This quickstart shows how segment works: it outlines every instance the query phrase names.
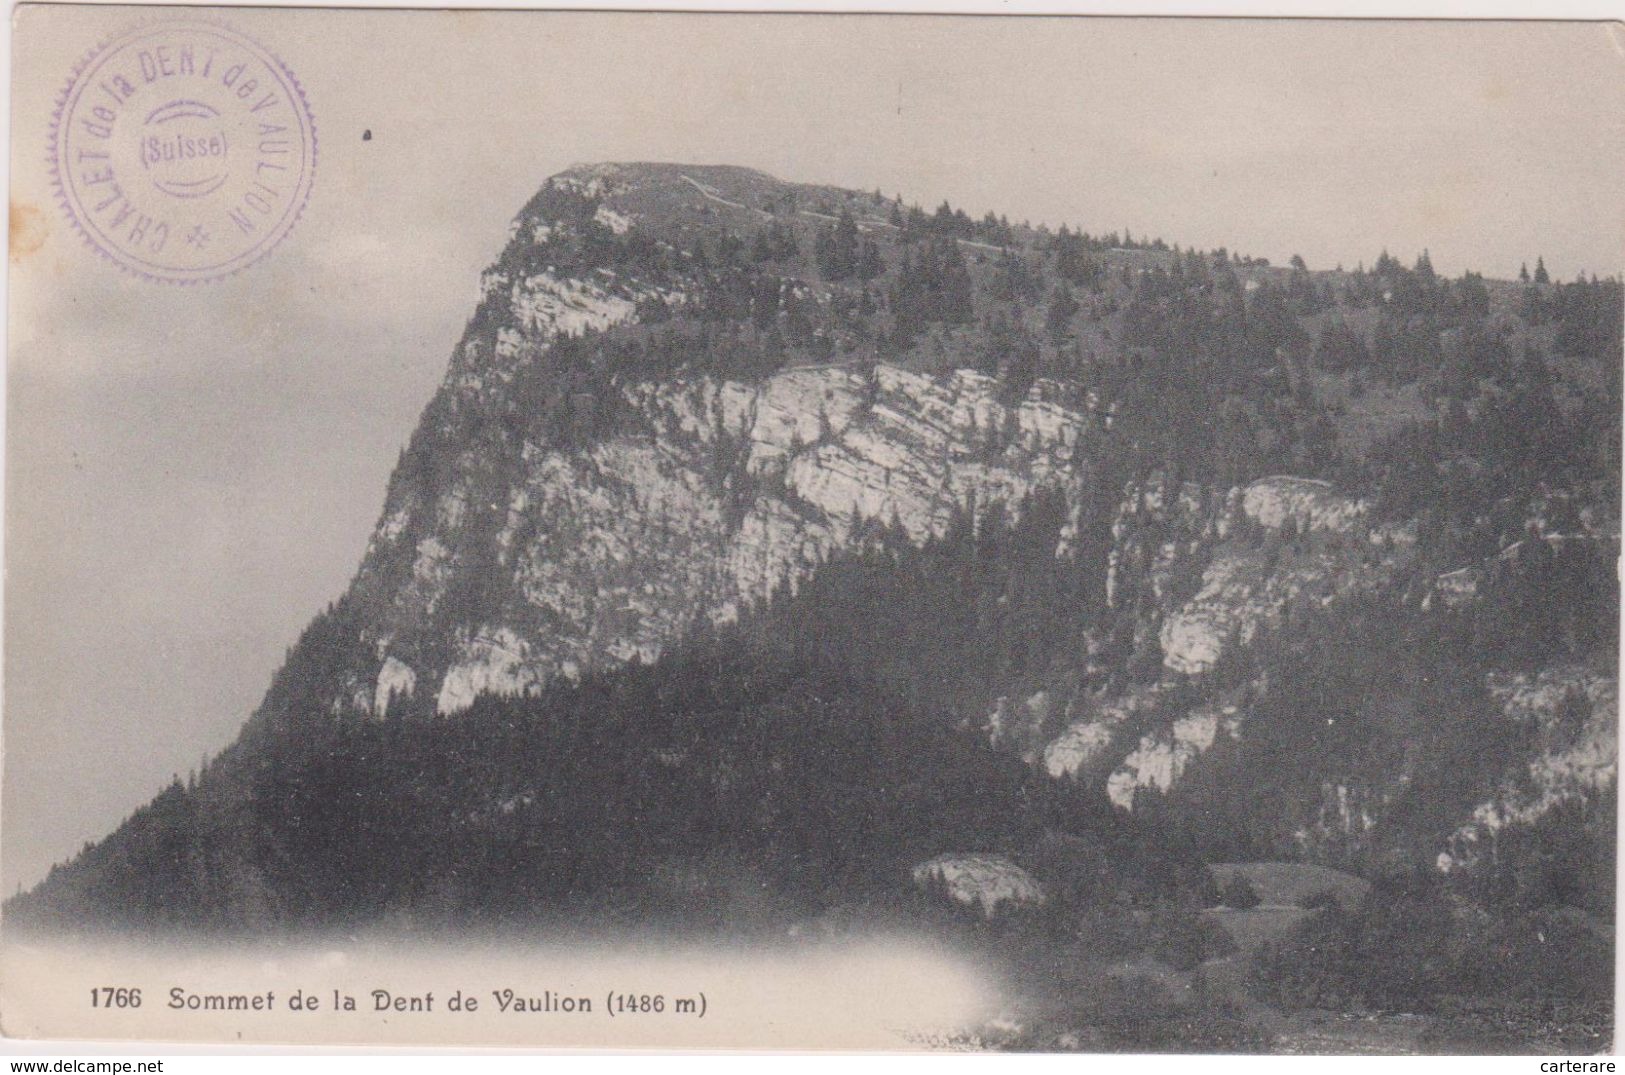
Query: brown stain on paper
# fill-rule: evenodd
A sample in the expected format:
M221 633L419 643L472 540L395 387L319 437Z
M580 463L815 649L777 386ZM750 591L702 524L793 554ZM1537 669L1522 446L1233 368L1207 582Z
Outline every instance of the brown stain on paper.
M40 249L44 244L49 232L45 215L38 207L25 202L11 202L9 209L9 252L12 262L19 262Z

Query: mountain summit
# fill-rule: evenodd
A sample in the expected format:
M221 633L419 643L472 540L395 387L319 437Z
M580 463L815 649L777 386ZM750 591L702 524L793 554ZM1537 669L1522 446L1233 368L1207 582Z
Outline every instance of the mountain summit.
M237 743L10 907L25 916L236 926L408 916L511 916L623 898L647 908L707 892L773 892L805 909L921 889L992 915L1008 903L1051 909L1181 899L1211 883L1205 865L1228 860L1316 863L1497 908L1561 907L1610 916L1615 768L1621 295L1618 280L1527 284L1440 275L1382 253L1371 269L1323 271L1123 235L1041 227L718 166L600 163L553 176L515 218L464 334L389 483L381 516L351 587L305 631Z
M392 697L446 714L465 709L480 691L514 693L635 658L652 662L698 618L720 624L801 579L869 522L900 526L916 543L942 534L955 514L975 504L1014 504L1038 488L1080 489L1080 442L1104 426L1096 397L1054 380L1033 378L1017 392L991 372L898 352L904 327L878 310L889 282L884 262L906 252L893 204L825 188L790 186L745 169L603 164L556 176L516 219L508 248L482 279L482 301L445 382L402 459L353 592L372 657L331 701L381 713ZM929 281L957 273L969 307L970 250L991 245L970 239L920 243ZM960 347L978 335L941 293L921 300L920 323L950 325Z

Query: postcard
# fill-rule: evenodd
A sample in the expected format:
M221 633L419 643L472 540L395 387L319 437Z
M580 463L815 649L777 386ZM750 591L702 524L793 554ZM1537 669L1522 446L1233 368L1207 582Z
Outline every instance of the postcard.
M22 5L15 13L10 160L0 1029L11 1039L663 1049L1245 1053L1599 1053L1613 1048L1618 713L1624 41L1618 24Z

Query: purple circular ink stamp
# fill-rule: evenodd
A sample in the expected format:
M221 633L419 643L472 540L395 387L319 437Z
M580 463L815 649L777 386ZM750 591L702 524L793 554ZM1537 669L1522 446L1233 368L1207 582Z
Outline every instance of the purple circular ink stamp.
M310 193L317 144L313 117L297 79L274 55L243 34L213 22L180 19L152 22L104 42L80 64L59 101L51 132L52 167L61 202L71 221L97 251L130 272L162 282L193 283L225 277L264 257L292 230Z

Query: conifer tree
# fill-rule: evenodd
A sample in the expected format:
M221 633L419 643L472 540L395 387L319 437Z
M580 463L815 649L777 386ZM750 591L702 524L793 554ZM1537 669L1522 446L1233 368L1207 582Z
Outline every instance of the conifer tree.
M1058 342L1066 336L1070 328L1071 322L1079 310L1079 305L1065 281L1057 284L1052 296L1046 319L1046 326L1052 338Z

